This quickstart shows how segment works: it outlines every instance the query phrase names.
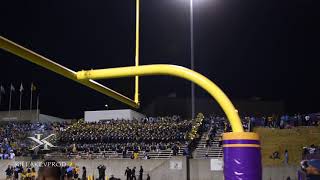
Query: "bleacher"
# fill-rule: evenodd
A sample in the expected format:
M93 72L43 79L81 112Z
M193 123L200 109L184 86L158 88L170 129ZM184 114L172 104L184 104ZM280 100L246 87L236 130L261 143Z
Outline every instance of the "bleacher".
M98 153L90 153L90 154L85 152L69 153L64 153L56 152L48 154L45 155L45 158L50 159L99 159L117 159L130 158L133 153L133 151L129 151L128 150L126 158L125 156L124 158L122 153L118 153L115 151L102 151ZM152 159L168 159L172 157L173 157L173 151L171 150L161 150L157 152L149 152L147 153L151 160ZM186 146L182 146L179 151L177 155L178 156L182 156L183 154L183 149L187 147ZM145 153L141 151L139 151L139 159L143 159L145 155Z
M192 142L197 135L197 131L202 126L203 115L200 113L194 121L186 120L170 119L170 117L162 118L157 118L160 120L152 120L150 123L148 119L129 121L124 121L118 122L113 120L108 122L92 123L88 123L80 121L70 126L59 132L57 142L60 150L46 155L46 158L58 158L81 159L112 158L133 158L133 152L138 152L138 157L134 157L135 159L139 158L140 159L167 159L176 156L188 155L190 142ZM114 133L112 137L109 137L108 133ZM99 132L94 130L99 128ZM182 132L185 136L180 136ZM91 137L91 141L87 139ZM142 129L146 127L149 129Z
M219 130L214 139L210 141L211 146L207 147L206 144L206 139L208 134L207 132L202 135L200 140L197 145L196 149L193 156L195 159L199 159L214 158L222 158L223 156L223 150L222 145L220 148L219 145L219 137L221 137L223 132Z
M207 131L203 133L197 144L196 148L193 154L193 157L197 159L216 158L222 158L223 154L223 150L222 146L219 145L219 140L223 139L222 138L223 130L223 125L222 127L220 122L222 122L215 119L211 122L206 123L210 124ZM216 128L215 132L213 132L214 127L215 128ZM213 134L213 138L210 137L211 134ZM209 144L207 144L207 140L209 140Z

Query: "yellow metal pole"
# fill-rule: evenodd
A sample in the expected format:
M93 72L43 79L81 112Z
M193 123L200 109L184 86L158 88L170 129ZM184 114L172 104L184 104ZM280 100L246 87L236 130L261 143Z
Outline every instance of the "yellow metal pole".
M139 105L129 98L109 88L102 85L97 82L90 79L86 80L78 80L76 77L76 73L73 71L38 54L13 42L1 36L0 37L0 48L11 53L16 55L31 62L43 67L57 73L61 75L77 82L84 85L101 93L111 97L128 105L135 108L139 108Z
M237 112L235 108L229 99L220 88L206 77L192 70L180 66L160 64L158 65L146 65L125 67L104 69L93 70L85 71L81 71L77 72L77 78L81 80L86 79L106 79L127 77L138 76L166 75L174 76L186 79L193 82L201 87L207 91L218 103L222 108L227 116L230 122L233 132L243 132L243 127L241 121Z
M140 38L139 34L140 28L140 0L136 0L136 32L135 49L135 66L139 66L139 58ZM138 105L139 103L139 76L135 76L135 91L134 100Z

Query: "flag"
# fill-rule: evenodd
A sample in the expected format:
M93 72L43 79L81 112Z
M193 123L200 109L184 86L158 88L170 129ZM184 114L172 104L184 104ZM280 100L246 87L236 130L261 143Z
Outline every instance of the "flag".
M20 94L24 89L22 83L21 83L19 91L20 91Z
M19 117L21 118L21 114L22 104L22 96L24 88L23 87L22 83L21 81L20 90L19 88L20 94L19 107L19 111L20 109L19 113Z
M11 91L15 91L15 89L13 85L11 83L10 90Z
M8 109L9 113L9 117L10 115L11 108L11 104L12 96L11 98L12 94L12 90L14 93L15 89L14 87L11 83L10 85L10 89L9 98L9 111Z
M31 86L31 91L36 91L36 87L33 83L32 81Z
M37 116L37 120L39 123L39 95L38 93L37 100L37 114L36 112Z
M5 94L5 90L3 86L1 84L0 87L0 104L1 106L2 98L2 94Z
M33 94L33 91L36 91L36 87L33 83L32 81L31 85L31 89L30 94L31 92L30 99L30 112L32 109L32 105L33 99L32 101L33 96L32 98Z
M3 86L1 84L0 89L0 94L5 94L5 90Z

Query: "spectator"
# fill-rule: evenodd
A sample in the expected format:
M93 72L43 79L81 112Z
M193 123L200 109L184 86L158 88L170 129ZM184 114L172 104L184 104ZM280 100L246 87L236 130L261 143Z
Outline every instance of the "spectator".
M139 180L143 180L143 171L144 171L142 167L143 166L140 166L139 175Z
M18 180L19 178L20 167L18 166L16 166L15 170L14 168L14 172L13 175L14 173L13 177L14 175L14 180Z
M150 176L151 175L147 174L147 180L150 180Z
M67 178L72 179L74 175L73 176L74 170L75 169L71 166L67 166L66 171Z
M319 180L320 178L320 160L313 159L308 161L308 167L306 167L307 179L308 180Z
M21 178L22 180L26 178L27 176L27 172L24 168L21 173Z
M97 169L98 169L99 176L99 180L104 180L105 179L105 175L106 167L103 165L99 165Z
M309 126L311 124L310 121L310 116L308 115L306 115L305 118L306 125Z
M316 148L314 144L312 144L309 149L308 149L310 154L314 154L316 152Z
M35 180L36 178L36 171L34 167L31 169L31 174L32 180Z
M284 127L284 118L285 117L281 118L280 123L280 129L283 129Z
M206 138L206 143L205 147L210 147L210 139L208 135Z
M78 179L80 171L79 167L77 165L74 169L74 179Z
M286 148L284 155L284 159L285 157L284 161L287 166L289 160L289 156L288 151Z
M131 180L134 180L132 179L136 180L136 174L135 176L136 168L135 166L131 171Z
M83 166L82 169L82 180L87 180L87 174L86 167Z
M13 170L12 172L12 168L9 164L8 167L5 171L6 173L6 179L11 179L12 178Z
M208 157L208 152L206 152L205 155L205 159L208 159L209 155Z
M139 152L137 150L136 153L135 151L133 155L134 159L138 159L139 157Z
M128 166L125 172L125 176L127 177L127 180L131 180L131 170Z
M115 175L111 175L110 179L108 180L115 180L117 179L113 176Z
M179 151L179 147L175 144L172 149L173 153L173 156L177 156Z
M42 166L41 168L40 166L38 173L38 178L36 179L41 180L60 180L61 174L61 172L60 167L48 166ZM58 163L55 161L48 160L43 163L49 162ZM72 177L71 178L67 178L67 180L71 179Z
M26 178L24 179L28 180L31 180L32 176L31 169L29 168L27 169Z
M126 158L127 154L127 148L125 147L122 152L123 156L123 158Z
M273 152L271 156L270 157L270 158L275 160L276 159L280 159L280 153L278 151L274 151L276 152Z
M219 147L223 146L222 145L222 137L220 136L218 140L219 144Z

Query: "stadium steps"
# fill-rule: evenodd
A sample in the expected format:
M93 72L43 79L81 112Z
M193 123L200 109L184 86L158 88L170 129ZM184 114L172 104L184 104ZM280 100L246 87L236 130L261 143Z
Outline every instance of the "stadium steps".
M219 143L218 141L221 136L223 132L224 131L218 130L216 134L216 137L210 142L211 146L210 147L206 147L206 138L208 134L208 132L203 133L195 151L194 156L195 159L215 158L222 158L223 154L222 149L222 147L219 147ZM206 154L208 154L208 157L206 157Z

